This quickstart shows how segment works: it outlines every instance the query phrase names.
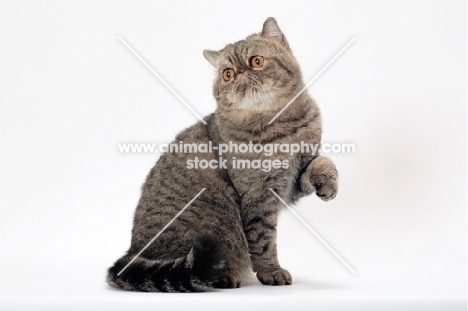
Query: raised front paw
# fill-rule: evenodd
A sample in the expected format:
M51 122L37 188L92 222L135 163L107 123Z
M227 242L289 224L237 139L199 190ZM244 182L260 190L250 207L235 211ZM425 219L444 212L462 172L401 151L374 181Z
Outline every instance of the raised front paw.
M272 271L261 271L257 272L257 277L262 284L267 285L291 285L292 283L292 278L290 274L287 270L280 268L277 269Z
M327 201L335 198L337 193L338 187L337 181L335 178L325 175L321 174L323 175L314 175L312 176L312 180L314 187L315 187L317 196L320 197L323 201Z
M311 181L316 191L317 196L321 198L322 200L327 201L335 198L337 194L338 188L338 174L335 166L331 160L325 157L318 157L312 161L311 166Z

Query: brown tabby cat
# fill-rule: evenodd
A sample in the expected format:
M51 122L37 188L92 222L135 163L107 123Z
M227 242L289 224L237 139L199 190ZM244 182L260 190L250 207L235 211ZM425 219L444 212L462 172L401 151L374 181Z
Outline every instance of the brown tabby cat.
M228 168L188 169L187 159L219 160L218 150L210 153L195 153L165 152L150 172L142 188L142 194L135 213L130 250L108 270L107 282L112 286L128 290L171 292L203 291L213 287L230 288L239 287L243 275L252 268L263 285L288 285L292 283L291 275L278 264L276 241L277 216L283 205L268 188L272 189L288 203L293 203L302 197L315 191L322 200L334 199L337 192L337 172L333 163L327 158L312 153L276 153L271 156L260 153L244 153L234 149L222 155ZM180 133L173 142L205 144L212 140L213 145L232 143L287 144L303 142L321 144L321 118L316 104L305 91L271 124L267 124L304 86L299 67L284 36L273 17L265 21L262 31L217 51L205 50L203 55L217 70L213 90L218 106L216 112L204 118L206 124L199 122ZM261 169L232 167L233 158L252 160L277 159L288 163L287 167L266 171ZM117 275L132 259L202 188L207 188L121 275Z

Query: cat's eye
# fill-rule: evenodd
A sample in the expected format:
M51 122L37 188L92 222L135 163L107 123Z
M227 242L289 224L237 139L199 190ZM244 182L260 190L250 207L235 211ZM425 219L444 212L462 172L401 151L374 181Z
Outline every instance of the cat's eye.
M253 56L250 61L250 65L255 68L259 68L263 66L264 62L264 57L260 56Z
M229 81L233 79L235 75L235 74L234 70L229 68L230 69L225 69L223 73L223 78L225 81Z

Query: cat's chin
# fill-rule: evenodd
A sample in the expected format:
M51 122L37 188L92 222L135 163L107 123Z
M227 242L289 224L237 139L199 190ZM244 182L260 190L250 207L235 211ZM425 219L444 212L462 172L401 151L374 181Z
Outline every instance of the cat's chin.
M277 110L276 97L271 91L267 93L263 93L261 96L259 95L253 97L249 96L244 97L236 104L236 108L243 110L246 110L252 112L271 112Z

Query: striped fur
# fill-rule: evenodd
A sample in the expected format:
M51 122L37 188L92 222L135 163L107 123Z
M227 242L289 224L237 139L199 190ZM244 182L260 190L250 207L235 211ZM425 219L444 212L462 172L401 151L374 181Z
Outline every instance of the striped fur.
M281 267L277 259L276 232L277 219L283 204L267 189L273 189L290 204L315 191L323 201L334 198L337 190L337 172L333 162L316 154L295 154L281 153L270 156L257 153L244 153L232 150L222 155L228 168L206 169L187 169L187 160L218 160L220 156L216 149L212 153L184 153L168 152L162 155L147 177L135 212L131 244L128 253L116 262L108 271L108 284L127 290L169 292L205 291L213 287L230 288L239 287L246 272L254 271L261 282L268 285L286 285L292 283L291 274ZM262 32L248 37L244 40L228 45L220 51L204 50L204 56L218 71L212 90L218 105L216 112L204 118L206 124L199 122L183 131L175 138L174 143L207 144L210 140L214 145L234 143L289 144L303 141L312 144L320 144L322 130L320 112L313 99L305 91L271 124L267 124L304 86L299 66L292 54L289 44L273 18L265 20ZM260 169L234 168L231 161L235 158L249 160L279 160L288 162L290 167L267 172ZM206 189L127 269L120 276L116 275L202 188ZM263 68L248 68L249 60L256 55L264 57ZM223 78L223 72L228 67L241 77L226 82Z

